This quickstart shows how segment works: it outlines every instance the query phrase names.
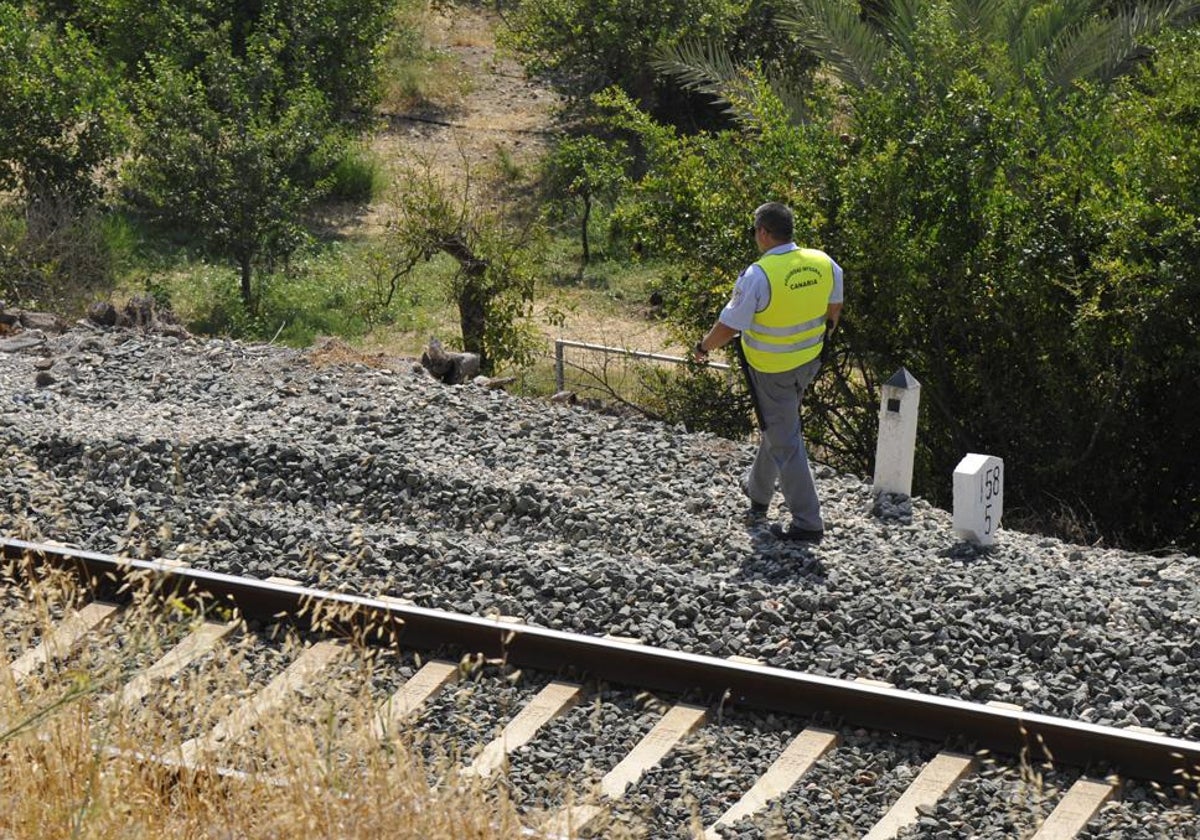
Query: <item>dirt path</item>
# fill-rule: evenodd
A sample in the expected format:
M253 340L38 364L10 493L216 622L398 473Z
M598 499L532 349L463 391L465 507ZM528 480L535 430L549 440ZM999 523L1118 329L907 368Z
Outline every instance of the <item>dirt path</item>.
M536 161L546 151L552 138L554 112L561 99L551 88L526 78L520 64L497 49L494 34L500 21L494 12L474 5L432 8L426 30L427 46L448 55L447 72L456 76L446 88L459 90L444 101L405 108L388 115L386 124L373 140L373 151L395 168L428 164L445 177L458 178L469 168L476 174L497 164L531 179ZM654 352L673 352L661 323L645 317L646 307L630 306L627 312L610 305L597 307L580 300L563 302L553 292L539 304L566 311L566 321L561 328L544 328L547 339L564 338ZM387 218L387 206L381 203L359 222L362 231L379 231ZM403 343L424 342L428 336L409 336ZM449 320L444 326L448 332L455 327Z
M450 56L448 72L458 77L462 90L448 102L429 103L388 116L388 126L376 137L375 148L387 161L430 161L438 171L450 173L462 172L464 159L476 168L503 158L518 168L529 165L546 149L552 128L553 110L560 100L552 89L526 78L519 63L497 51L494 33L499 21L495 14L474 5L432 9L426 32L429 47Z

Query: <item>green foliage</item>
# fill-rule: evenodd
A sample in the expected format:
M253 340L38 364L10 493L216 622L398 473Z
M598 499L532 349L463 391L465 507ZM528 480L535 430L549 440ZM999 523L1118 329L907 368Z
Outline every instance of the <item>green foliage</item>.
M570 199L577 199L582 205L579 221L582 255L579 277L590 260L589 224L595 202L613 202L627 181L626 170L632 161L621 141L607 142L595 136L566 137L558 143L547 159L544 185L551 196L564 195Z
M128 81L137 81L153 60L165 58L187 70L208 60L212 35L219 32L231 56L245 62L257 50L260 59L268 55L281 88L313 87L329 102L330 118L342 126L365 126L380 96L377 69L393 18L394 3L390 0L261 0L251 3L229 3L218 0L158 0L152 4L137 0L64 0L47 3L46 14L60 23L86 32L111 67L123 69ZM262 50L265 39L275 40L275 49Z
M1192 271L1197 252L1168 246L1160 223L1166 213L1182 220L1194 242L1196 202L1190 190L1147 184L1146 172L1162 172L1159 156L1194 157L1197 141L1159 118L1155 109L1176 109L1156 96L1138 100L1151 111L1121 120L1110 96L1078 92L1048 109L1049 93L1026 82L998 95L991 79L931 59L963 54L935 37L940 50L897 60L893 75L909 79L905 89L866 90L856 97L855 152L840 173L840 239L850 278L849 340L866 368L881 376L904 364L923 382L921 448L916 482L920 492L948 504L948 474L966 451L994 452L1008 459L1012 510L1041 526L1062 506L1089 513L1105 535L1153 547L1196 531L1195 517L1174 502L1196 492L1195 471L1179 465L1178 453L1195 442L1194 424L1176 413L1192 392L1196 359L1174 349L1198 311ZM873 408L862 404L860 429ZM1155 151L1139 158L1149 136Z
M85 34L70 25L59 29L39 22L32 7L19 3L0 3L0 124L0 189L17 189L26 200L69 201L82 209L100 194L99 170L119 152L123 142L124 114L112 79Z
M1097 423L1082 455L1079 472L1098 482L1093 513L1104 518L1121 514L1128 533L1144 544L1160 546L1175 542L1194 551L1200 546L1200 473L1194 453L1200 450L1200 379L1200 343L1195 339L1200 322L1200 198L1195 187L1200 178L1200 34L1195 30L1160 39L1153 67L1126 80L1120 91L1107 137L1113 149L1103 187L1087 192L1086 209L1106 235L1093 256L1094 271L1102 278L1089 291L1076 318L1082 351L1102 365L1103 378L1097 376Z
M249 312L241 302L238 274L226 267L204 264L189 265L186 285L160 277L147 280L144 287L160 301L167 301L184 319L189 329L201 334L225 335L239 339L276 342L299 347L309 346L316 337L334 335L347 338L362 336L371 324L361 316L361 302L366 293L354 259L342 254L306 248L285 270L261 274L258 306Z
M920 65L924 71L949 74L963 65L975 68L998 94L1020 79L1050 99L1061 98L1083 80L1106 84L1131 70L1147 56L1146 40L1162 29L1185 24L1200 12L1197 0L1178 0L1113 4L1105 1L1044 3L1030 0L919 2L915 0L873 0L864 4L847 0L794 0L778 19L784 29L794 32L803 44L820 56L842 81L857 88L903 88L910 82L906 74L892 72L896 57L909 66ZM949 36L949 44L980 50L977 63L962 65L942 60L930 63L929 33L939 29Z
M215 0L164 0L149 4L128 0L55 0L34 6L6 3L0 6L0 74L7 94L0 105L0 187L16 187L39 200L50 190L57 207L66 198L81 208L98 193L95 170L123 150L121 103L130 103L136 128L122 183L130 203L167 229L184 230L210 252L238 263L242 304L251 311L256 303L252 274L258 265L270 271L305 239L300 213L332 188L341 199L366 200L379 188L380 171L369 159L346 147L349 133L370 124L379 93L377 69L394 10L391 0L278 0L233 5Z
M333 166L329 180L327 198L363 204L369 203L383 192L386 186L386 174L380 160L361 144L347 144Z
M926 461L931 471L916 478L922 492L945 501L944 477L965 451L1011 452L1048 466L1075 435L1069 424L1074 411L1041 418L1053 391L1060 396L1085 374L1075 353L1062 342L1075 303L1058 285L1063 278L1079 274L1072 260L1085 232L1075 229L1070 212L1053 215L1061 194L1043 181L1060 172L1051 141L1069 126L1028 120L1029 102L1023 97L997 102L979 78L964 72L939 101L917 86L909 98L874 92L859 98L858 151L842 172L842 226L853 278L851 311L856 331L849 335L872 362L868 365L882 377L903 364L922 381L923 442L933 457ZM1009 470L1016 499L1030 474L1023 466Z
M788 67L782 70L775 66L774 72L763 73L764 62L757 60L746 66L738 65L726 45L718 42L685 41L662 49L656 54L654 66L666 76L674 78L687 90L693 90L712 98L713 102L723 107L725 113L744 124L756 122L758 110L765 106L759 91L764 85L785 109L794 123L808 120L808 106L803 91L812 87L813 82L803 70L804 65Z
M374 109L381 96L378 69L393 19L395 0L276 0L276 3L264 3L261 20L277 20L279 31L289 35L282 57L286 84L294 86L310 83L321 93L330 110L331 117L340 124L362 127L369 126L374 118ZM273 7L278 10L269 16L267 10Z
M725 303L738 272L758 257L749 231L755 208L767 200L781 200L796 209L796 236L819 248L824 238L826 181L831 175L826 161L834 145L827 135L811 127L794 125L761 80L755 81L755 100L743 103L756 118L756 124L746 130L682 136L638 113L629 98L613 90L596 99L616 128L633 133L645 151L645 174L628 192L613 221L645 256L670 260L683 267L663 283L666 312L685 336L707 327Z
M388 247L385 255L390 263L390 296L418 265L444 253L454 259L458 266L446 290L458 309L463 351L479 354L482 372L489 373L507 362L518 366L529 363L537 351L537 339L529 324L535 285L534 258L539 242L534 222L504 205L499 196L478 192L469 169L461 183L451 183L427 169L407 171L394 197L395 214L388 227Z
M740 373L732 377L726 376L697 365L689 365L685 372L668 371L657 368L644 368L642 385L652 397L646 409L668 423L682 423L690 431L706 431L732 439L743 439L753 429L753 404Z
M68 314L82 314L95 295L112 285L122 252L117 229L94 207L79 208L70 198L44 196L33 204L23 205L13 202L0 204L0 299L29 308L44 308Z
M862 475L872 471L880 382L903 365L923 383L915 491L947 505L953 467L968 450L995 453L1008 461L1010 520L1047 528L1064 507L1101 530L1069 537L1122 539L1146 547L1197 544L1197 470L1190 454L1197 446L1196 324L1200 311L1195 265L1200 264L1197 86L1200 50L1195 33L1159 40L1153 72L1136 73L1114 87L1063 86L1061 77L1007 64L1008 44L964 37L950 4L916 5L903 33L872 66L878 81L843 89L847 112L796 127L767 105L740 130L684 137L655 124L619 95L604 99L616 124L642 140L647 170L617 212L627 235L682 265L666 297L668 315L683 336L706 328L723 304L736 271L756 256L744 234L752 207L773 198L797 209L797 241L826 249L847 271L847 308L830 360L806 401L806 431L823 459Z
M206 35L202 62L191 68L180 66L172 56L149 58L150 73L139 89L140 133L134 157L124 173L133 203L165 226L190 230L211 252L234 260L241 271L241 295L245 308L253 311L255 300L251 279L255 260L273 261L290 255L304 238L300 213L326 186L320 179L340 146L324 96L314 86L290 84L277 59L288 47L285 33L267 27L245 36L244 57L238 57L233 30L228 25Z
M744 8L729 0L669 0L657 3L630 2L626 0L523 0L510 20L511 28L501 40L518 53L530 73L549 76L570 96L580 99L612 85L619 86L645 107L661 108L679 104L680 96L658 87L651 60L656 51L683 40L733 37Z

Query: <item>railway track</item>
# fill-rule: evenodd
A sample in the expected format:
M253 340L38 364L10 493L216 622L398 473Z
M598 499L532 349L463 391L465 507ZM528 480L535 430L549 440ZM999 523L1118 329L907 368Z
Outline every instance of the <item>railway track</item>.
M749 660L728 660L646 647L626 640L575 635L498 619L450 614L396 601L314 590L280 580L260 580L5 539L0 544L13 568L69 570L88 582L89 600L54 610L44 632L21 636L6 629L8 676L14 690L89 646L128 649L124 666L93 689L98 706L134 728L149 715L158 721L152 731L169 734L140 750L138 758L179 773L211 773L269 780L288 746L265 721L283 718L285 738L328 739L323 751L339 753L346 776L365 751L415 727L429 735L417 749L432 766L474 781L504 780L523 808L528 836L606 836L616 826L654 836L858 836L866 838L972 836L981 812L1011 809L1031 774L1046 783L1030 813L1012 816L1012 836L1055 839L1107 835L1106 819L1121 812L1122 785L1161 792L1153 809L1140 802L1136 820L1161 826L1162 837L1197 837L1196 779L1200 777L1200 744L1145 731L1109 728L989 705L926 696L867 681L843 681L767 667ZM147 592L178 615L165 643L141 649L127 617ZM248 679L211 697L202 678L170 703L155 703L161 684L182 680L206 661L217 675L242 669ZM845 804L840 822L816 816L818 800L833 793ZM347 712L362 695L370 697L369 714ZM238 649L232 658L216 659L220 649ZM536 774L522 765L537 756ZM558 774L547 786L545 765Z

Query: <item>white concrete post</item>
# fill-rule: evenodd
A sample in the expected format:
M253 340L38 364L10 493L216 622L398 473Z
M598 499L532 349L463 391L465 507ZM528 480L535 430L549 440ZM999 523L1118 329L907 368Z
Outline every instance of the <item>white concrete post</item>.
M993 545L1003 512L1003 461L998 457L974 453L969 453L960 461L953 474L953 528L958 535L979 545L988 546Z
M911 496L915 445L920 397L920 384L907 369L901 367L882 387L873 488L875 494L887 492Z

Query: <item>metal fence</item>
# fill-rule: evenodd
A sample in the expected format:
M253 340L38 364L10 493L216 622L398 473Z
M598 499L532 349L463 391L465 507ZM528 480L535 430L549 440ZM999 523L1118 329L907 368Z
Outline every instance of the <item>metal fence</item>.
M607 399L615 399L640 405L647 396L648 379L652 378L651 368L677 366L691 361L683 357L556 338L554 351L555 387L557 392L571 391L579 395ZM731 365L718 362L708 362L707 367L718 370L731 371Z

